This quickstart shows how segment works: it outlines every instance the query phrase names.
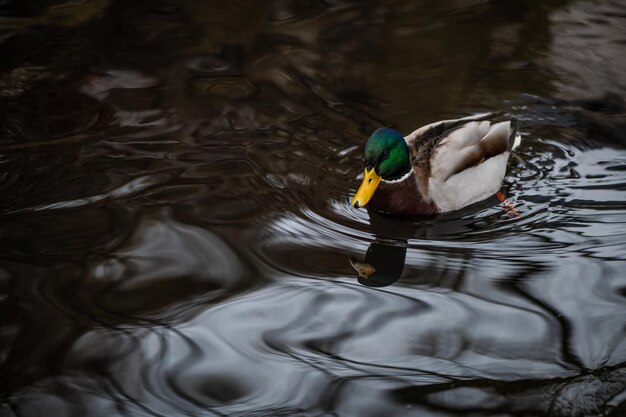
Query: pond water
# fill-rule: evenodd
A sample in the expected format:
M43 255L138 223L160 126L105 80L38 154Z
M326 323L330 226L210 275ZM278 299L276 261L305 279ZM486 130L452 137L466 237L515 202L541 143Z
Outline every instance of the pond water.
M621 1L430 0L412 1L194 1L190 0L30 2L0 1L0 380L0 416L322 416L626 416L626 5ZM503 189L520 214L512 217L495 198L437 218L395 220L350 207L362 171L364 141L374 129L387 124L406 134L431 121L489 111L505 111L520 118L523 143L511 160ZM359 279L350 261L376 264L376 276Z

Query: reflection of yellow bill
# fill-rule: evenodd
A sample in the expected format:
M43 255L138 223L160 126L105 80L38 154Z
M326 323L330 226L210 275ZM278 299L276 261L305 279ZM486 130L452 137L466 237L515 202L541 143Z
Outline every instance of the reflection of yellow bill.
M370 200L377 188L380 182L381 177L376 174L373 167L369 172L365 168L365 174L362 182L357 192L353 198L352 201L353 206L357 208L365 206Z
M376 272L376 269L372 266L366 263L358 261L356 258L352 257L350 259L350 263L353 268L358 274L358 276L367 279Z

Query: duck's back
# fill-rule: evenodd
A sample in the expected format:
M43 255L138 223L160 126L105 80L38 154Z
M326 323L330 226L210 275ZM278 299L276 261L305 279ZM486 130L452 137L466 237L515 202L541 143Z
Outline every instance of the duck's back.
M510 151L514 147L517 128L517 120L495 121L492 114L443 121L422 127L405 138L411 152L413 168L420 181L420 185L440 211L452 211L484 199L499 191L505 174Z

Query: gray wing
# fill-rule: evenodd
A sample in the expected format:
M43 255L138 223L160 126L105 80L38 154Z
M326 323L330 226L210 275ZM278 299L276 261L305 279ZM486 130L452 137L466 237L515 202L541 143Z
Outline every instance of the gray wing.
M484 113L482 114L474 115L462 118L445 120L432 123L419 128L404 138L410 144L417 143L432 139L433 137L440 136L444 136L454 130L463 125L472 121L480 121L493 119L501 115L503 113Z
M452 176L464 170L479 164L488 158L507 152L512 148L517 126L515 119L496 123L487 120L473 119L461 119L456 121L445 121L441 123L455 123L451 129L447 129L435 145L430 156L430 177L445 181Z

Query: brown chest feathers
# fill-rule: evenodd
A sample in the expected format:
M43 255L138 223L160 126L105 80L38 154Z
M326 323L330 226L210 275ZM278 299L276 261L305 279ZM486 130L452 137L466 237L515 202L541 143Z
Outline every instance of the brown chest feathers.
M433 214L438 213L438 209L433 202L426 199L423 193L422 187L417 184L412 172L405 180L397 182L381 182L373 197L369 204L372 209L378 212L399 215L406 215L408 216Z

